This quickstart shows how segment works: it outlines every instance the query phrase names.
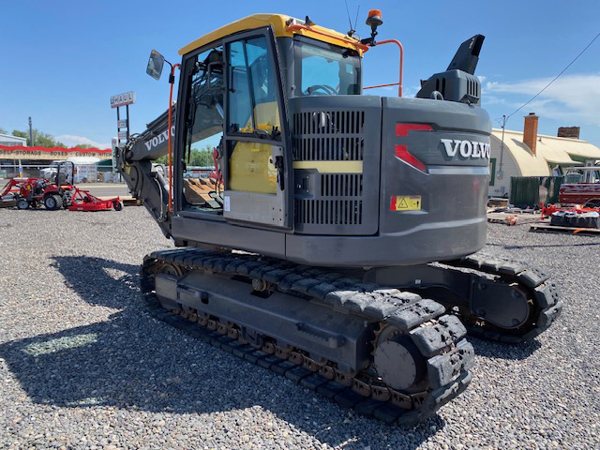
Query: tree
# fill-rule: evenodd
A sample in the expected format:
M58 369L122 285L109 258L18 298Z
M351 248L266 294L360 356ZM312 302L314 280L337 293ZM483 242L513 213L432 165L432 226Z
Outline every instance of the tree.
M202 150L192 149L190 153L190 157L188 165L191 166L212 166L213 162L212 151L207 148Z
M80 144L73 147L76 148L80 148L85 149L94 148L91 145L87 144Z
M213 149L209 146L205 146L205 148L201 149L192 148L188 159L186 153L186 165L189 167L212 167L214 163L213 158ZM164 155L159 158L154 162L158 163L163 164L168 164L168 156Z
M48 147L65 147L65 144L58 141L51 135L40 131L36 129L33 129L34 144L37 146ZM18 137L27 138L27 145L30 146L29 132L25 131L13 130L12 135Z
M12 135L16 137L26 138L27 139L27 143L28 147L30 145L29 134L25 132L16 130L13 130Z

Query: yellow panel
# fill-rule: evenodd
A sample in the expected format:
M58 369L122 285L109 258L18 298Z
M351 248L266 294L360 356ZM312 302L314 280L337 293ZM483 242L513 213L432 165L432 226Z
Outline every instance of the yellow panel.
M277 101L272 102L260 103L255 106L254 113L255 120L257 124L257 129L266 131L272 133L273 127L277 127L281 131L279 112ZM252 125L252 119L250 116L245 126L240 129L241 132L246 133L250 133L254 132Z
M273 127L277 127L281 131L280 119L278 105L276 101L271 102L257 104L254 111L255 113L255 119L257 124L257 128L271 132Z
M294 169L315 169L321 173L363 173L363 161L294 161L293 166Z
M230 189L239 191L263 193L271 193L275 194L277 191L277 170L274 165L270 162L272 155L271 145L251 142L238 142L235 146L230 161L230 176L229 185Z
M316 31L328 34L332 36L326 36L307 30L300 30L294 31L288 30L288 26L286 22L291 19L296 23L303 24L304 22L286 15L272 14L255 14L226 25L202 36L179 50L179 54L183 55L210 43L239 32L249 30L255 29L271 25L272 26L276 37L291 37L295 34L303 35L324 42L356 50L362 56L362 51L357 45L360 43L342 33L316 25L310 27Z

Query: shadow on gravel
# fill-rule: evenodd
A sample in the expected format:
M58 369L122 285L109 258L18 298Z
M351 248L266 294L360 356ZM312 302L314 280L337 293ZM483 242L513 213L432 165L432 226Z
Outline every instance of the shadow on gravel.
M164 332L170 325L159 323L148 315L137 286L138 266L92 257L55 257L55 266L72 288L91 305L121 309L105 322L99 322L54 333L6 343L0 346L0 355L7 363L32 401L37 403L65 407L111 406L131 411L140 410L156 413L201 414L249 408L259 406L327 444L348 449L369 447L376 448L381 442L370 442L376 435L391 443L397 443L403 448L415 448L446 425L439 414L414 427L390 426L378 421L365 421L347 413L332 413L329 401L310 390L299 397L296 385L289 380L177 332Z
M67 286L71 288L85 301L94 306L101 306L118 309L126 308L134 303L141 303L141 298L139 294L139 265L127 264L96 257L80 257L59 256L51 258L55 261L52 266L57 269L64 278Z
M507 344L483 340L475 337L469 336L468 339L472 344L475 350L475 355L491 358L497 358L509 360L525 360L543 346L536 340L531 341L518 344Z

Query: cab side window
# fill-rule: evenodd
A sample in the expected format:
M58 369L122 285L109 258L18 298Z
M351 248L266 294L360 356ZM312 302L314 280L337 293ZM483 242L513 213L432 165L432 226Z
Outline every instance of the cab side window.
M263 36L235 41L229 45L229 79L228 104L230 105L228 117L228 129L230 133L264 135L277 138L280 130L279 111L276 99L276 90L275 78L271 66L270 56L267 49L267 39Z
M224 92L223 54L221 46L200 54L193 63L190 91L186 114L186 142L184 158L185 168L183 179L184 209L191 210L222 211L222 187L218 169L214 163L214 157L215 149L219 147L223 133L223 114Z
M272 194L277 192L278 171L274 163L276 156L281 154L281 131L279 106L277 100L277 87L267 40L263 35L235 41L229 44L227 50L229 70L228 75L227 121L228 141L228 179L226 183L226 189L249 192ZM247 137L264 140L264 142L248 141Z

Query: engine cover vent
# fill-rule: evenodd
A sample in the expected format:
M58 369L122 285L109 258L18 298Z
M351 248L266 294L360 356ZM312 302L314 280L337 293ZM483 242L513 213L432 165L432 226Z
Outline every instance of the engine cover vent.
M361 174L321 174L321 195L327 197L362 197L362 193L363 189L362 185L363 175Z
M356 161L363 160L364 154L364 129L365 113L361 111L322 111L318 112L304 112L293 115L295 135L294 139L295 159L305 161L341 161L345 160Z
M323 225L362 225L362 200L325 200L303 199L297 199L295 204L296 206L296 212L297 222L302 224Z
M378 185L381 115L380 99L360 96L315 96L290 99L294 163L294 213L295 233L323 235L356 235L376 233L378 225ZM369 185L365 184L367 179L374 180Z

